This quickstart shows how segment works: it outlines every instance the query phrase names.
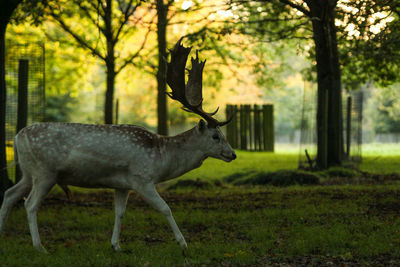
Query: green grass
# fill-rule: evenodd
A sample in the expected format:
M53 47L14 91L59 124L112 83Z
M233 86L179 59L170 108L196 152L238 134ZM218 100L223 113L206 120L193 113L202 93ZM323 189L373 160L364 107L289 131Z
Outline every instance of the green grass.
M228 163L212 158L208 159L203 163L202 167L194 170L184 175L180 179L196 179L217 180L238 173L246 172L253 171L251 172L264 171L276 171L282 169L296 169L298 166L298 154L288 153L256 152L237 151L238 158L235 161Z
M122 252L116 253L111 250L110 241L114 218L112 202L112 192L74 188L75 198L71 201L65 201L59 189L53 190L39 211L38 219L42 242L49 251L49 255L39 254L32 247L25 211L21 203L11 212L3 235L0 239L0 266L190 266L203 266L216 265L225 266L246 265L255 266L273 264L304 265L322 265L328 262L335 264L389 265L391 260L400 264L400 184L321 186L291 186L283 188L268 186L233 186L223 182L222 186L212 186L205 190L191 187L185 189L161 190L161 194L170 206L178 224L187 240L189 247L185 255L174 240L173 235L165 219L146 204L135 194L131 195L121 234ZM282 169L293 170L297 168L298 152L293 148L283 150L279 148L276 153L238 151L237 161L227 163L213 159L207 159L202 166L178 179L198 179L212 183L240 174L277 171ZM377 154L382 147L372 145L363 149L365 154L360 170L378 173L399 173L400 154L395 146L385 146L385 153ZM330 170L337 173L341 170Z
M42 241L49 251L49 255L38 254L32 247L24 209L21 205L16 208L9 218L4 234L0 240L0 263L5 266L165 266L186 264L190 266L209 265L257 265L307 259L334 261L351 261L361 264L371 262L377 259L388 260L400 260L400 240L399 236L400 222L399 212L400 202L400 186L369 186L291 187L283 189L271 187L267 188L253 187L205 190L168 191L161 193L172 209L177 222L187 240L189 247L185 257L175 241L165 219L146 205L136 194L131 195L126 215L123 220L121 239L122 252L116 253L111 250L110 241L114 217L112 207L112 192L103 192L99 194L78 194L73 202L67 203L50 198L41 209L38 217Z
M367 172L385 174L396 173L400 173L400 144L367 144L362 146L362 151L363 159L360 165L360 169Z

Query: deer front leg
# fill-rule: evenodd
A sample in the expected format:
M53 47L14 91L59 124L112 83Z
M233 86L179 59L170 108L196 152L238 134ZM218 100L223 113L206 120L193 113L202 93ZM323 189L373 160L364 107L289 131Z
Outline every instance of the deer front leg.
M115 192L114 203L115 201L115 222L111 241L112 247L115 251L119 251L120 249L119 242L119 238L121 223L122 218L124 213L126 209L126 205L128 198L129 194L129 190L124 190L116 189Z
M181 247L186 248L187 248L187 244L173 217L170 209L166 202L162 199L156 190L154 184L149 184L145 186L137 193L141 194L145 201L151 205L154 208L160 212L165 216L171 227L176 239L181 246Z
M32 189L25 203L31 236L32 238L33 246L41 252L47 253L46 249L42 245L40 239L37 223L37 214L38 208L41 202L45 197L50 190L55 184L55 182L52 178L48 177L43 177L43 179L35 182L34 181Z

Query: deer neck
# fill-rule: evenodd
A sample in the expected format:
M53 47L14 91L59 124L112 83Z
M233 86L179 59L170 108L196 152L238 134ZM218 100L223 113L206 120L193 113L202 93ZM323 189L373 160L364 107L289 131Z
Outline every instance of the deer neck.
M164 143L163 152L165 159L165 177L163 181L172 179L177 177L193 169L200 167L203 162L207 157L207 154L202 149L202 147L199 143L199 138L197 138L198 132L196 127L190 130L178 135L171 137L164 137Z

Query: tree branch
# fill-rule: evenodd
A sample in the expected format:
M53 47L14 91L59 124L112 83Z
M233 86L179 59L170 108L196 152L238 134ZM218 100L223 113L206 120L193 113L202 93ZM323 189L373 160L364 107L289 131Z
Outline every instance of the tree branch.
M98 20L92 17L92 14L91 14L89 9L86 6L85 7L83 2L79 0L74 0L75 4L85 13L87 18L104 34L105 34L105 29L100 26Z
M293 8L296 9L304 14L309 17L311 17L311 12L303 7L303 6L300 5L292 2L289 0L278 0L282 3L288 5Z
M129 64L132 63L133 59L136 58L143 49L147 41L149 35L151 31L151 27L149 27L145 35L145 36L141 45L135 53L134 53L126 60L124 62L116 71L116 75Z
M90 50L93 54L97 56L103 60L105 60L105 57L94 47L93 47L86 41L80 36L76 33L67 25L65 23L58 14L55 13L53 8L51 6L50 10L50 14L53 19L67 32L83 47L84 47Z
M129 20L129 18L133 15L137 8L141 5L141 1L137 4L135 6L131 5L133 4L133 0L130 0L125 10L120 6L120 10L122 11L123 15L123 19L117 30L115 35L113 38L113 42L114 44L117 43L121 32ZM121 5L119 0L119 5Z

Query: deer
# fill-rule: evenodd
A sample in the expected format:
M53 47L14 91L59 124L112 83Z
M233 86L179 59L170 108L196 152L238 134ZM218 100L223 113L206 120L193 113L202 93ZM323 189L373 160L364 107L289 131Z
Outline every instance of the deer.
M192 69L188 70L188 82L184 82L187 59L192 47L184 47L181 43L183 36L170 51L171 58L167 65L166 81L172 91L167 93L172 99L181 103L183 110L198 115L202 118L195 127L175 136L164 136L153 133L142 127L133 125L89 124L49 122L39 123L23 128L16 136L14 142L15 161L23 172L21 180L5 192L0 212L0 235L3 230L7 215L14 204L28 194L24 204L26 211L33 247L42 252L47 253L40 239L37 222L37 214L39 206L54 185L58 184L67 191L67 186L75 186L87 188L105 188L114 189L114 200L115 218L111 241L112 248L116 251L120 251L119 238L122 218L125 212L130 190L135 191L152 207L165 217L171 228L176 240L183 249L187 248L187 244L173 216L170 208L156 190L156 184L179 177L183 174L201 166L205 159L210 157L229 162L233 161L237 156L225 137L220 128L230 122L232 117L222 123L214 117L218 109L211 113L205 112L202 107L202 77L205 60L200 62L197 50L195 58L191 57Z

